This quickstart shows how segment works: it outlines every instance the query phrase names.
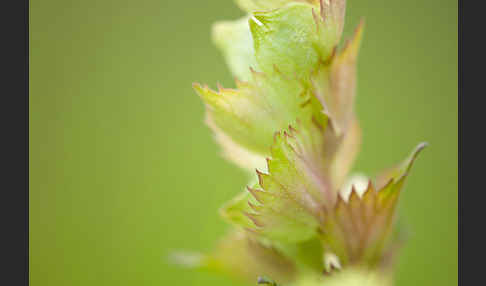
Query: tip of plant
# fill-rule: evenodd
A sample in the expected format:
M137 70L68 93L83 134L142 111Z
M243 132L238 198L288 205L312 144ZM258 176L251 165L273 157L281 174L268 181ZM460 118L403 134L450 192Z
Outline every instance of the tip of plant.
M361 16L363 17L360 17L358 27L364 26L366 24L366 20L365 17Z
M407 176L413 165L418 156L421 152L426 147L429 145L428 142L421 142L415 147L411 153L408 158L404 163L406 167L405 166L405 170L401 177L403 177Z
M429 144L428 142L422 142L418 144L412 152L411 158L412 162L413 162L421 151L426 148Z
M419 150L421 150L430 145L429 144L429 143L424 141L424 142L419 143L419 144L416 149Z

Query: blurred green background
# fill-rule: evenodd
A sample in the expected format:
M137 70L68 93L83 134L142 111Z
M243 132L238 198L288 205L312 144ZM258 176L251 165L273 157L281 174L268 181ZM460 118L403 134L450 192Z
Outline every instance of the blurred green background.
M209 251L229 227L217 215L218 207L239 192L248 181L245 173L222 158L209 130L203 123L204 107L190 86L194 80L215 87L217 81L228 87L233 86L232 78L220 54L210 41L210 26L213 21L238 18L243 14L232 1L190 1L32 0L30 5L30 281L33 286L101 285L232 285L227 278L182 269L167 263L167 252L177 249ZM400 213L410 232L410 237L401 254L396 273L397 285L457 285L457 119L457 2L450 0L376 0L372 1L348 0L345 35L349 35L363 15L367 24L359 60L357 111L363 130L363 146L354 168L372 175L404 158L419 141L427 141L431 144L418 159L401 200Z

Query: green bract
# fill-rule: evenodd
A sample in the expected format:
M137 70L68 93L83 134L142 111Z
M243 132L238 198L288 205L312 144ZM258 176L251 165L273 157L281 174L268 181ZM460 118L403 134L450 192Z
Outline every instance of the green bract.
M345 0L298 1L280 0L237 0L238 5L249 14L239 20L219 22L213 26L213 41L221 51L235 79L236 89L219 87L217 91L197 83L193 85L206 106L206 122L214 133L216 141L221 145L225 157L242 167L256 172L255 181L220 209L221 216L235 228L223 239L214 252L206 255L178 255L178 259L184 264L199 268L227 273L254 283L260 275L268 278L258 280L263 284L314 285L388 285L390 281L385 273L400 241L395 234L395 210L404 182L417 155L425 145L419 145L408 159L401 164L384 172L373 181L365 177L350 177L349 173L361 143L361 131L354 109L356 90L356 66L364 25L362 20L354 33L341 49L337 48L343 29L345 6ZM342 274L327 276L336 269L342 269Z
M296 75L297 78L306 80L311 72L317 65L320 60L324 60L328 58L335 43L331 42L327 43L319 40L318 28L323 19L313 17L313 6L302 4L290 4L282 8L266 12L255 12L249 22L251 32L254 42L255 55L260 69L264 72L271 73L275 65L284 73L291 75Z
M327 117L323 113L319 118L313 117L306 122L299 121L296 128L290 126L287 131L276 133L271 151L271 157L267 161L268 174L257 171L259 185L247 189L252 195L252 199L246 204L240 202L247 197L241 195L236 199L223 208L223 215L238 224L239 217L235 220L234 212L247 216L252 221L253 225L242 225L273 240L284 242L297 242L309 239L314 236L324 218L324 211L333 205L337 194L328 183L329 166L334 148L333 146L324 146L325 143L335 143L336 139L332 137L332 132L327 131ZM324 141L327 133L330 140ZM324 154L327 150L331 154Z
M251 72L250 68L257 68L253 44L253 40L250 33L248 22L249 17L244 17L235 21L225 21L214 23L213 28L212 37L215 44L222 52L233 75L238 79L243 81L247 81L251 79Z
M390 174L384 175L386 184L376 189L370 179L365 189L358 190L353 186L350 193L346 194L341 192L337 202L331 211L327 213L321 237L325 248L325 252L336 254L340 261L340 265L357 264L368 267L386 266L390 261L393 249L399 241L395 240L391 233L394 222L395 208L401 191L414 161L418 154L426 145L422 143L415 148L411 155Z
M331 6L327 8L304 3L290 3L278 9L269 11L261 11L234 22L219 22L213 26L213 40L222 51L236 79L237 90L219 87L219 91L215 91L195 83L194 87L207 105L207 123L213 130L217 140L222 146L227 157L241 166L251 169L263 165L263 157L268 155L274 133L285 128L290 124L295 124L297 119L306 120L311 116L327 111L322 106L325 89L333 87L329 82L335 66L341 66L341 56L337 56L334 52L339 41L341 25L337 24ZM334 103L330 102L330 110L333 111ZM338 96L334 88L333 97ZM242 153L246 156L234 156ZM345 106L347 111L353 111Z
M207 105L208 119L214 127L215 132L223 132L237 144L251 152L262 155L267 155L273 139L273 134L277 131L286 127L290 124L296 122L297 118L308 117L320 112L318 101L313 100L313 96L308 89L299 82L288 77L276 69L271 75L258 72L252 72L252 80L248 82L237 82L238 89L232 89L220 88L217 93L205 86L195 84L194 87Z

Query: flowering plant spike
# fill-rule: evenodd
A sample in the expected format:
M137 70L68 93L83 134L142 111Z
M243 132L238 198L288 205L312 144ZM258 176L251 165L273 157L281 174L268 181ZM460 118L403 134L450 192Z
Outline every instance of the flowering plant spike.
M256 169L255 179L240 193L220 208L221 215L233 228L211 254L174 253L174 258L186 265L227 274L252 283L275 285L356 285L384 286L392 284L390 266L401 240L395 221L396 205L405 181L417 156L426 145L420 143L404 162L384 172L374 180L363 176L350 176L349 172L360 147L361 131L354 109L354 100L356 93L356 63L364 28L364 21L360 22L353 34L342 47L338 48L344 26L345 0L237 0L238 6L248 13L240 20L219 22L213 26L213 42L221 51L235 79L236 89L218 86L217 91L197 83L192 85L206 106L206 121L223 151L224 156L239 166L252 172Z

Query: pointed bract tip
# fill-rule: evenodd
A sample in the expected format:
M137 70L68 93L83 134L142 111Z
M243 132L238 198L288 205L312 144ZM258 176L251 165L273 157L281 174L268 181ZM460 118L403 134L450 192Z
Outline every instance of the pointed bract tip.
M290 134L294 137L298 135L299 133L300 132L291 125L289 125L288 128Z
M192 87L196 90L202 89L202 85L201 84L197 82L193 82L192 85Z
M352 36L346 40L344 45L340 52L336 55L343 60L355 60L358 54L361 43L364 28L365 24L364 20L362 19L356 27Z
M296 138L291 134L293 133L288 132L284 130L284 136L285 140L287 140L290 138L293 138L291 139ZM289 141L285 141L287 142Z
M264 173L260 172L257 168L256 170L257 176L258 177L258 181L260 186L263 187L262 184L263 186L263 177Z
M257 211L257 207L255 205L248 201L247 203L252 210Z
M271 159L267 157L265 159L267 166L271 163Z
M367 190L372 189L373 189L373 184L371 178L369 178L368 181Z
M356 188L355 185L352 185L351 187L351 191L349 196L348 201L349 202L359 201L360 197Z
M359 22L355 29L354 28L353 38L360 37L363 32L366 25L366 22L364 17L361 17Z
M273 138L274 143L276 143L281 137L281 133L282 132L278 131L274 133Z
M358 22L358 27L355 29L359 29L357 28L361 27L365 26L366 22L365 17L360 17L359 24Z
M315 11L313 7L312 10L312 14L314 21L315 22L317 31L319 32L319 19L320 21L319 17Z
M218 82L217 83L218 92L222 92L220 91L224 90L223 86Z
M264 224L258 220L255 216L255 214L251 214L247 212L243 212L243 214L249 218L254 224L257 227L264 227Z
M259 190L254 189L248 186L247 185L247 189L250 193L259 203L263 204L263 202L262 202L260 197L258 196L257 192L259 192ZM254 206L249 202L247 203L253 208L252 206Z
M325 19L325 9L329 8L328 7L327 3L325 3L325 0L319 0L320 8L320 15L322 20L324 21Z
M422 142L418 144L416 148L416 152L420 151L427 147L428 145L429 147L429 143L427 142Z
M421 142L415 147L410 156L410 160L408 163L409 167L407 168L410 169L415 160L424 148L425 149L429 144L426 142Z

